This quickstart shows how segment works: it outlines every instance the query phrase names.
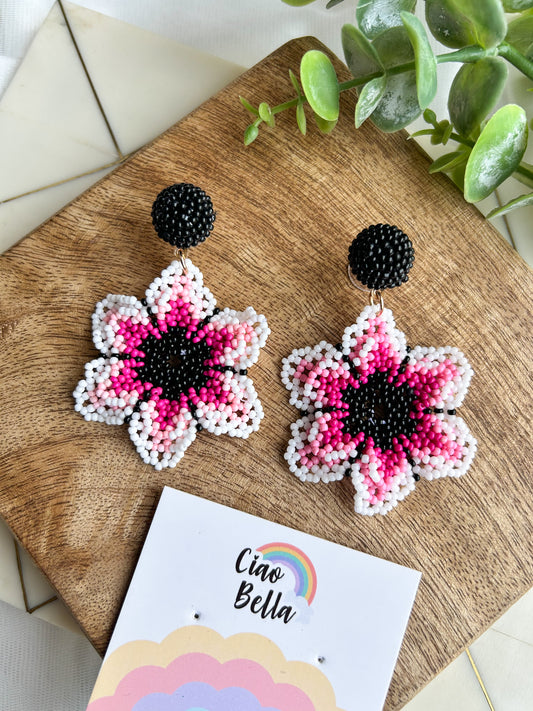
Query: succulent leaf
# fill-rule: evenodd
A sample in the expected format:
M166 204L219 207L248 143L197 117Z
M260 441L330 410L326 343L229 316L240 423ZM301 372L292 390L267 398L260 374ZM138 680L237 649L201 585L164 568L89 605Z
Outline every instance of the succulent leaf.
M386 85L382 98L372 113L371 120L378 128L385 132L393 132L405 127L422 113L418 101L415 70L395 75L386 75ZM414 52L406 30L403 26L390 29L376 37L373 44L386 70L414 59Z
M281 0L286 4L292 6L299 7L304 6L311 3L315 1L316 0Z
M508 43L514 47L528 59L533 60L533 9L523 13L514 20L509 23L507 33L505 39ZM531 2L533 6L533 0Z
M528 194L522 195L512 200L506 204L498 208L496 208L489 213L487 217L491 218L504 215L511 211L520 207L530 206L533 205L533 192Z
M300 131L303 135L306 135L306 117L304 107L302 103L299 103L296 108L296 118L298 127Z
M323 52L316 50L310 50L303 55L300 67L300 77L304 93L311 107L316 114L326 121L337 121L339 113L339 89L338 82L334 67L329 59Z
M456 75L451 86L448 101L448 108L451 121L461 136L468 137L479 131L480 124L495 106L503 90L508 74L507 64L503 59L495 57L486 57L474 63L463 65Z
M435 56L431 47L424 27L420 20L412 14L407 12L401 12L401 19L406 30L414 50L418 102L422 110L429 105L435 96L437 89L437 64Z
M486 124L471 152L466 168L464 189L465 199L469 202L477 202L485 198L499 185L517 169L527 146L527 118L523 108L517 105L509 104L499 109Z
M503 7L506 12L519 12L533 7L533 0L502 0Z
M257 137L259 132L258 127L254 124L250 124L246 129L244 133L244 142L245 146L250 145Z
M366 83L361 91L356 105L355 114L355 125L358 129L362 123L372 114L382 97L387 83L385 76L380 76Z
M358 25L362 33L370 39L373 39L383 32L393 27L401 26L402 22L400 14L402 11L413 12L416 5L416 0L359 0L356 10L356 17Z
M354 77L357 78L381 71L383 68L379 57L374 47L364 34L352 24L346 24L342 27L341 36L345 59L346 63Z
M241 103L245 109L246 109L254 115L259 117L259 113L258 110L249 103L244 97L240 96L239 98Z
M315 113L315 120L316 124L319 129L323 134L327 134L331 133L337 124L337 120L333 120L329 121L323 118L319 115Z
M459 48L471 45L478 45L484 48L496 47L504 38L507 28L504 11L500 0L426 0L426 21L434 37L447 47Z
M468 157L468 153L461 151L454 151L441 156L432 163L429 168L429 173L445 172L451 170L460 164L465 163Z

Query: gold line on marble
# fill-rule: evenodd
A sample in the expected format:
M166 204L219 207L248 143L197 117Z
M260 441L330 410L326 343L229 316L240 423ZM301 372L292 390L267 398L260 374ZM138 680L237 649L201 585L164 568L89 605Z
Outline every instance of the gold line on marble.
M123 154L119 146L106 114L104 110L82 55L76 40L65 10L63 6L62 0L58 0L58 4L66 24L67 29L79 58L96 101L104 120L115 148L120 158L122 158Z
M492 627L491 631L495 633L517 642L528 646L533 647L533 643L526 640L520 638L496 628Z
M117 167L126 161L133 153L128 153L130 154L123 155L120 159L85 172L43 186L5 199L0 201L0 205L38 192L70 182L79 178L85 177L99 172L108 168Z
M465 650L471 665L485 697L489 707L491 711L495 711L494 707L489 696L485 686L475 663L471 655L469 648L466 648Z
M44 601L30 608L27 596L22 569L22 564L18 545L15 539L13 539L16 555L17 568L22 591L25 608L27 613L31 614L37 610L58 599L57 594Z

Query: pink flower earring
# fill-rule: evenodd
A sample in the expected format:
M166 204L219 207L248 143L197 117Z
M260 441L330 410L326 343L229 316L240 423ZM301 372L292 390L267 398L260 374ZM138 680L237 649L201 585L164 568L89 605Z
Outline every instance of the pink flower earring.
M421 478L430 480L448 476L459 477L467 471L475 455L476 443L464 421L456 415L456 409L464 400L473 372L465 356L455 347L408 347L403 333L397 329L392 312L383 306L382 290L406 283L415 256L409 237L396 227L381 224L368 227L359 234L350 247L348 271L351 282L360 288L355 279L369 291L370 302L354 324L345 329L341 342L335 346L323 341L316 346L297 349L283 360L282 381L290 392L290 402L301 410L301 416L291 427L292 436L285 455L290 470L304 482L331 482L350 476L355 488L355 512L368 515L386 514L413 490Z
M186 257L187 249L205 240L212 230L215 217L211 200L202 189L189 184L177 184L164 189L153 203L152 218L158 236L176 247L178 256L146 290L145 298L138 300L135 296L109 295L98 304L92 317L94 345L103 355L85 365L85 375L74 391L75 408L85 419L114 425L127 424L130 437L143 460L157 469L176 466L200 430L244 438L258 429L263 415L262 407L247 371L256 361L270 331L265 317L250 307L243 312L216 308L216 300L203 281L202 272Z

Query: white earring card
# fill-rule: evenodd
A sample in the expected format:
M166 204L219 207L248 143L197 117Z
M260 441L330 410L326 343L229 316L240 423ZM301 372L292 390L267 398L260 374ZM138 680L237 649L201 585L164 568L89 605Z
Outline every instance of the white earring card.
M165 486L144 545L87 711L320 711L381 711L420 579L421 573Z

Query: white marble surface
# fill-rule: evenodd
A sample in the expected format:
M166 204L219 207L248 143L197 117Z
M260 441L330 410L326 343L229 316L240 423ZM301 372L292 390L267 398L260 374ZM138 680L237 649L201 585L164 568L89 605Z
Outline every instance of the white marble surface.
M61 10L55 5L29 50L21 68L5 92L0 105L0 154L2 158L2 170L0 174L0 202L49 183L87 171L117 159L117 153L74 46L67 31ZM37 82L31 79L36 75L40 78Z
M73 4L64 3L74 37L81 49L85 65L97 90L102 106L122 153L130 153L162 133L178 118L185 115L242 73L243 66L219 60L198 50L136 28L119 20L108 18L103 22L100 14L90 12ZM142 53L138 50L142 42Z
M48 10L52 8L0 103L0 250L5 250L103 176L127 154L147 142L279 44L297 35L314 34L338 52L338 29L348 11L327 14L319 2L302 10L285 7L277 0L196 1L192 3L167 0L117 2L112 0L86 0L59 5L47 0L25 0L23 14L11 0L0 0L0 11L14 26L13 36L0 36L0 82L19 61ZM407 711L480 711L491 708L474 670L473 662L496 711L529 711L533 694L533 591L529 592L470 647L470 658L465 652L406 706ZM35 624L34 643L29 646L57 662L59 639L48 635L43 646L43 623L34 620L35 616L80 631L61 601L56 600L37 609L23 625L29 641ZM47 706L42 690L50 686L42 678L27 674L27 685L33 695L40 694L42 711L83 710L89 693L80 680L61 676L52 662L48 671L55 687L64 683L63 701ZM0 598L23 610L25 606L19 575L14 541L5 524L0 523ZM525 211L495 224L532 264L531 212ZM25 552L19 551L29 607L37 606L55 594ZM1 675L5 668L0 663L0 709L32 711L33 705L14 705L11 695L21 691ZM90 649L79 632L77 654ZM65 21L64 10L84 63L80 59ZM95 675L96 667L87 655L87 675ZM6 629L0 628L0 644L4 650ZM88 7L106 12L110 17L95 14ZM26 674L25 662L20 658L20 674ZM125 24L119 20L127 19L140 27ZM220 57L205 55L205 49ZM500 199L508 199L504 188Z

